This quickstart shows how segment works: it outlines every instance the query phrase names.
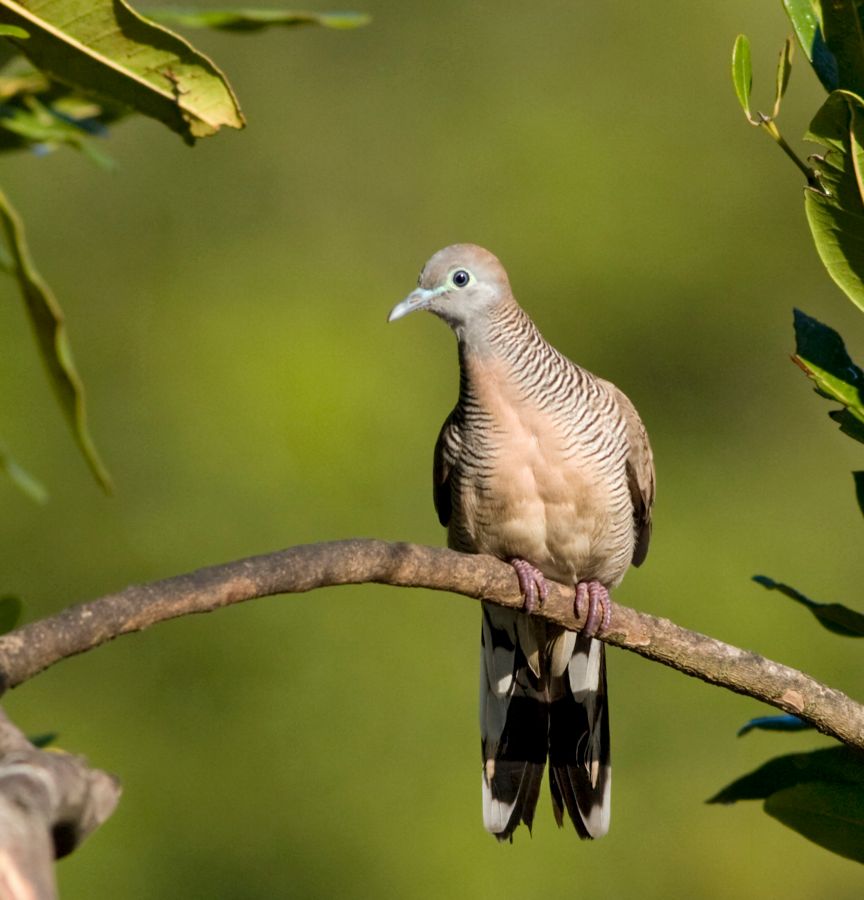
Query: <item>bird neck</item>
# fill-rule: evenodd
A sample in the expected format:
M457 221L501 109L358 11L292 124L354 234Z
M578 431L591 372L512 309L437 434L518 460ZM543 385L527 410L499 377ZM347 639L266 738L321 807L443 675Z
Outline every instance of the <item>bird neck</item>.
M460 400L463 408L470 409L486 406L482 399L488 392L488 388L494 384L518 397L522 392L522 385L536 367L546 365L550 356L556 353L546 342L528 315L514 302L488 311L481 322L476 318L464 328L457 330L460 367Z
M497 359L504 363L518 364L518 360L527 345L546 344L539 331L525 311L515 302L501 303L474 316L454 328L458 343L460 363L463 370L470 359Z

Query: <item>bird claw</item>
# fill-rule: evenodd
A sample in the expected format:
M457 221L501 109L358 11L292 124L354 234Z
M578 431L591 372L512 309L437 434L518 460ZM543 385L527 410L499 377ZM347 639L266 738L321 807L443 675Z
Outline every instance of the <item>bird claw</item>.
M593 637L606 631L609 627L611 621L612 607L608 589L599 582L595 581L578 582L576 586L575 608L576 616L581 619L583 608L587 604L581 633L588 637Z
M544 576L541 571L525 560L513 557L509 562L516 572L523 600L523 610L529 614L533 614L538 610L548 597L549 588Z

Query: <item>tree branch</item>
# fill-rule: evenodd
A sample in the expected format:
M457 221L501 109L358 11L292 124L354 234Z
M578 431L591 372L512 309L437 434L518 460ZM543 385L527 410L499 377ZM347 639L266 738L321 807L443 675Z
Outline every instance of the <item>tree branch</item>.
M494 558L411 544L359 539L299 546L208 568L144 585L133 585L120 592L69 608L54 616L21 627L0 638L0 686L13 688L64 658L87 651L123 634L139 631L161 621L193 613L211 612L221 607L262 596L305 591L340 584L376 583L448 591L512 608L522 607L516 575L508 564ZM609 631L601 638L609 644L631 651L705 681L754 698L801 717L822 732L864 750L864 706L796 670L681 627L669 621L614 604ZM551 583L549 596L538 616L577 631L582 624L574 614L573 588Z
M120 793L119 783L110 775L89 767L84 759L64 752L46 752L35 748L0 710L0 896L14 900L53 900L56 896L53 860L71 852L83 839L110 816L117 804Z

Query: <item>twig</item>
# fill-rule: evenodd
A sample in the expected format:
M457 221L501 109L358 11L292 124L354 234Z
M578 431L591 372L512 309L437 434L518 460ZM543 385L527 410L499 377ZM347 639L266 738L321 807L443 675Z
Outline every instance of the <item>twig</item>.
M4 688L15 687L62 659L94 648L114 638L178 616L212 611L221 607L262 596L303 592L322 587L343 584L376 583L448 591L514 608L522 606L517 581L512 567L494 558L405 543L358 539L300 546L208 568L143 585L132 585L121 592L68 608L54 616L25 625L0 638L0 682ZM796 670L681 627L669 621L614 604L610 628L602 640L705 681L757 699L809 721L817 730L864 750L864 706ZM538 615L576 631L581 624L574 614L573 589L552 583L549 596Z

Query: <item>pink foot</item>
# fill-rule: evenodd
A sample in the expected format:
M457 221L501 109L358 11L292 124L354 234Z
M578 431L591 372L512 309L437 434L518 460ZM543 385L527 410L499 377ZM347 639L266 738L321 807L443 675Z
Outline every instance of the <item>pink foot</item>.
M523 599L523 609L530 614L536 612L547 598L549 589L544 576L537 568L525 560L518 558L512 558L508 561L516 572Z
M585 622L580 632L590 638L606 631L610 625L612 609L608 589L599 582L595 581L578 582L576 588L575 611L577 618L582 618L583 608L587 601L587 609L585 613Z

